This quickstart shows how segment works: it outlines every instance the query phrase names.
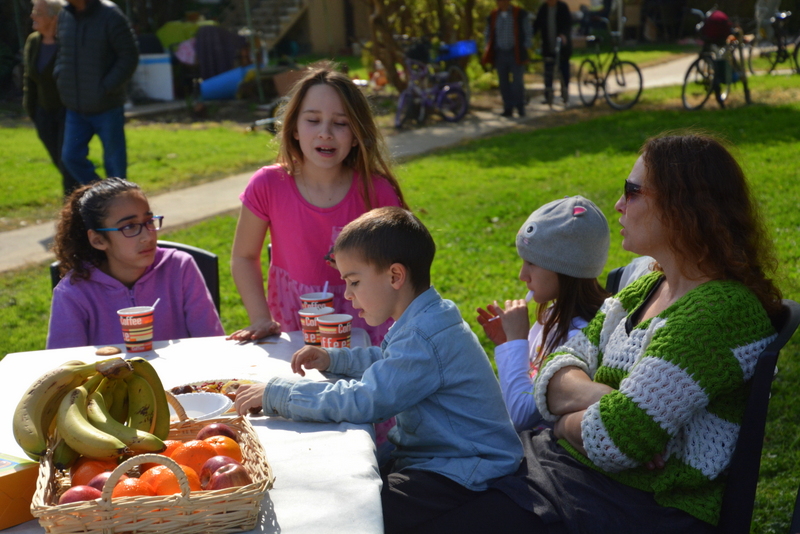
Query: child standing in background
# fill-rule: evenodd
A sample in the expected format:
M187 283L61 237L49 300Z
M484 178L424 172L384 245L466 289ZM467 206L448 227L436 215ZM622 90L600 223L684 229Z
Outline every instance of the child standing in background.
M181 251L157 248L157 232L164 217L153 214L145 195L136 184L120 178L109 178L77 189L69 197L61 213L57 228L54 249L63 278L54 289L47 343L47 349L94 345L123 344L123 337L117 310L134 306L151 306L159 299L154 326L154 341L195 337L216 336L224 334L217 311L199 269L190 255Z
M578 195L549 202L532 213L518 232L516 239L517 251L523 262L518 278L524 282L537 305L537 322L529 330L527 300L506 300L504 309L495 303L488 305L486 310L479 308L477 318L490 340L496 344L495 359L504 400L517 432L532 428L543 420L536 406L532 390L533 379L543 358L574 335L592 319L608 295L597 280L606 263L610 240L608 223L602 212L590 201Z
M398 183L387 161L383 139L375 124L368 101L347 76L334 70L330 64L324 63L315 67L296 85L284 110L277 164L257 170L241 197L242 205L233 247L231 265L233 277L249 317L250 325L232 333L229 338L240 340L256 339L270 334L301 329L298 315L301 294L324 291L325 285L334 296L334 307L338 313L348 313L354 316L353 326L367 329L373 344L379 345L391 323L369 326L360 318L343 296L345 287L336 269L326 262L326 256L344 226L372 208L384 206L406 206ZM261 255L268 230L272 248L266 296L261 265Z

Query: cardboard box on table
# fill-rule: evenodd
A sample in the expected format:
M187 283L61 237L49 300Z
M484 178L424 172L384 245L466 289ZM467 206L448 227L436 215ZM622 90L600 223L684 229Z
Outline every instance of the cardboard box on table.
M5 454L0 452L0 531L33 519L30 509L33 495L35 491L38 473L39 463Z

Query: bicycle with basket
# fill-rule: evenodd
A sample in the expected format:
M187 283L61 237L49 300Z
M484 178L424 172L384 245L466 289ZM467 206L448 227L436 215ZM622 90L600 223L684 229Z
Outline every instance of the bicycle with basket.
M593 106L602 88L604 97L609 106L617 110L624 110L629 109L637 103L643 89L643 79L641 71L634 62L619 59L618 50L621 35L619 31L610 31L610 19L596 16L596 20L603 22L609 30L611 49L602 57L600 49L601 37L594 35L588 35L586 41L587 47L594 46L595 59L587 58L581 62L577 77L577 81L581 102L586 106Z
M476 41L460 41L451 45L442 45L439 54L434 60L430 56L430 38L424 37L419 39L412 40L412 44L406 49L405 68L409 85L399 94L394 127L401 128L410 120L414 120L419 124L424 123L429 112L438 112L446 122L459 122L467 113L469 106L469 86L467 76L454 60L477 53Z
M696 30L704 43L698 57L689 67L686 73L682 90L683 107L688 110L701 109L713 92L720 107L724 108L731 89L732 84L739 82L743 85L746 103L752 103L744 63L743 36L741 28L732 26L724 13L713 8L707 12L691 8L692 13L700 17L701 21L696 26Z

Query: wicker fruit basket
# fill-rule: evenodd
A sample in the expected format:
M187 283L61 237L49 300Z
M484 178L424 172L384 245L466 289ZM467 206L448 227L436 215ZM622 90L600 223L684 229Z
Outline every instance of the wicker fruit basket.
M184 441L194 439L200 429L213 422L222 422L234 428L242 451L243 463L254 483L239 487L190 493L187 477L174 461L162 455L144 454L130 458L118 466L107 482L101 499L57 505L59 496L70 487L69 475L55 469L49 451L41 461L37 487L30 509L46 532L56 534L87 533L96 534L168 532L172 534L184 534L204 532L224 533L252 530L256 525L263 500L274 482L274 476L262 446L252 426L246 418L217 418L199 421L188 418L173 396L170 400L181 421L171 423L169 438ZM177 476L183 493L170 496L146 496L111 499L113 487L122 474L139 464L147 462L161 463L170 467Z

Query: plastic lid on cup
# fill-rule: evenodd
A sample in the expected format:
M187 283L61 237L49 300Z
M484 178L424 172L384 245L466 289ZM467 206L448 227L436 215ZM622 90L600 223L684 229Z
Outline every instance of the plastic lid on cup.
M327 324L339 324L348 322L353 320L353 316L349 314L328 314L323 317L319 317L317 320L318 323Z
M154 311L154 307L150 306L138 306L134 307L124 308L116 311L120 315L137 315L151 313Z
M330 292L313 292L311 293L304 294L300 296L300 300L311 301L322 301L332 299L334 295Z
M299 315L304 316L316 317L324 315L333 314L335 308L329 307L324 307L320 308L307 308L299 310Z

